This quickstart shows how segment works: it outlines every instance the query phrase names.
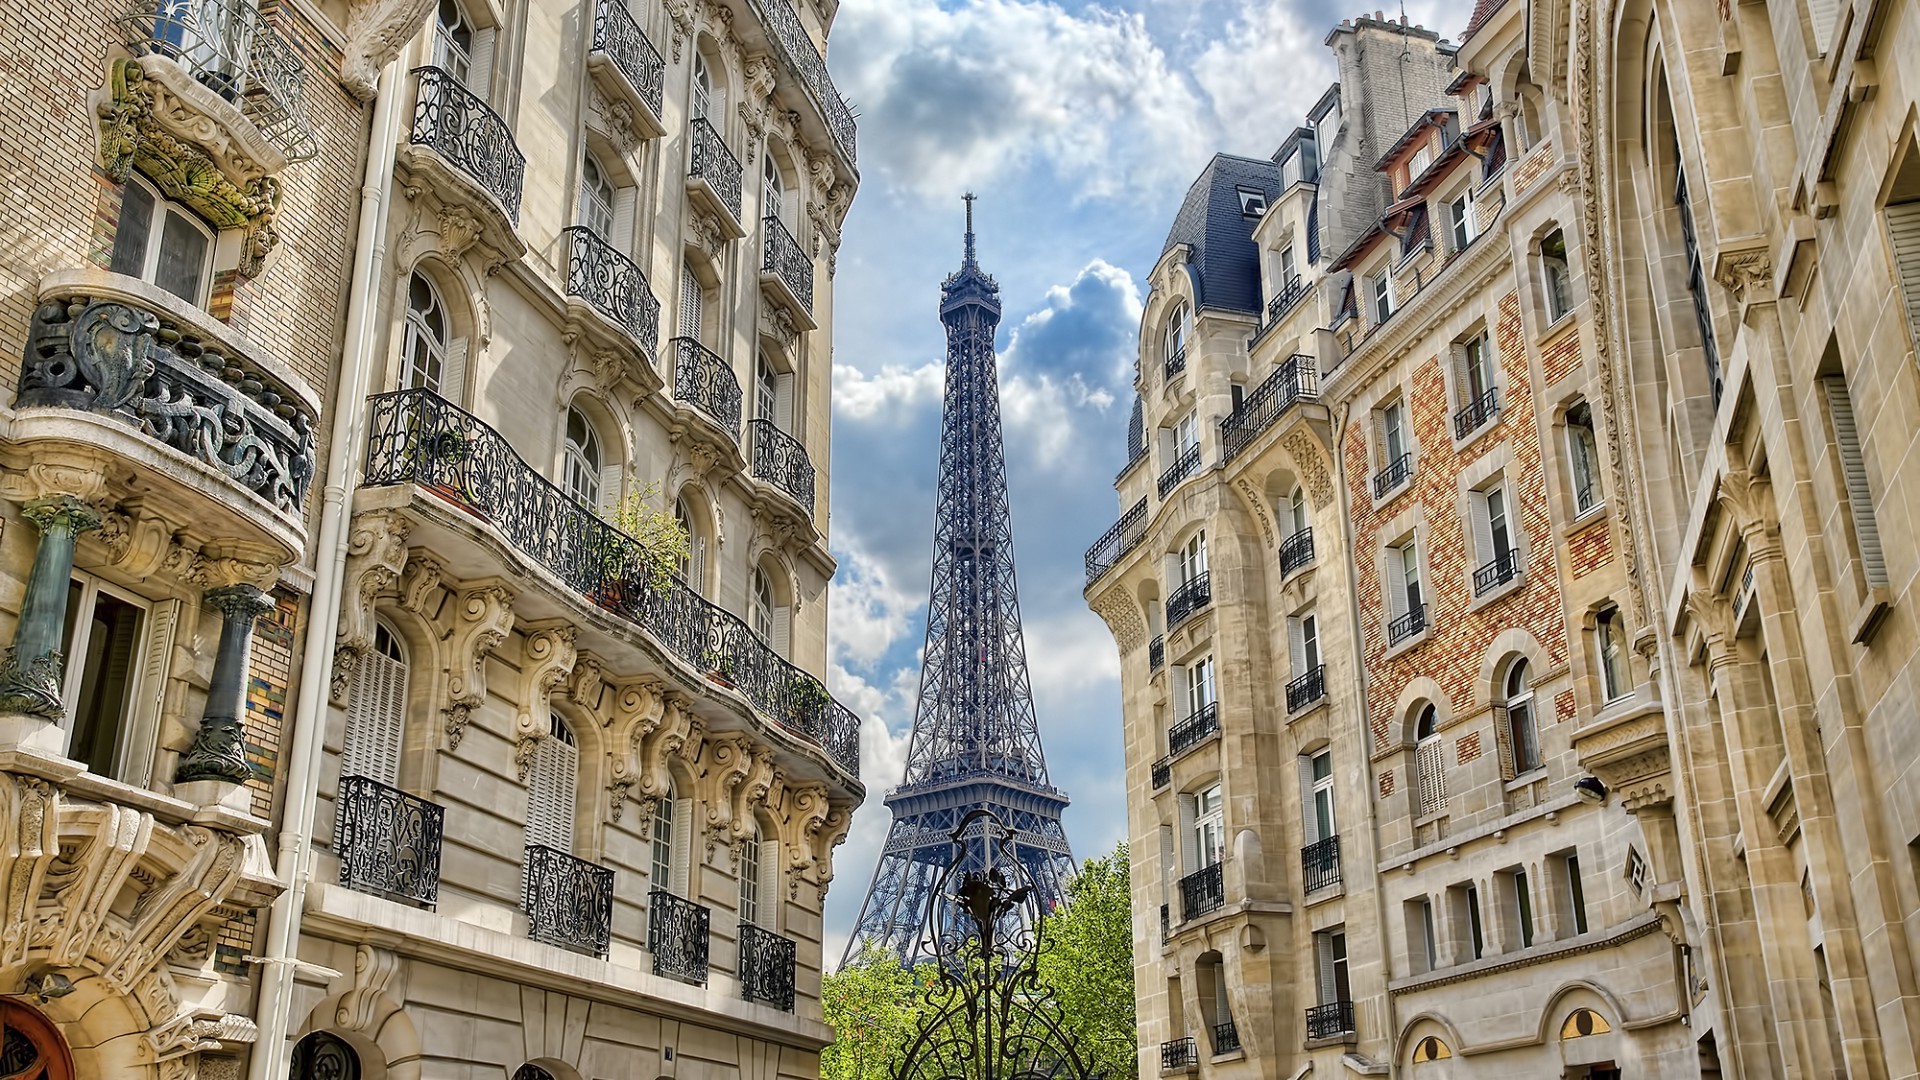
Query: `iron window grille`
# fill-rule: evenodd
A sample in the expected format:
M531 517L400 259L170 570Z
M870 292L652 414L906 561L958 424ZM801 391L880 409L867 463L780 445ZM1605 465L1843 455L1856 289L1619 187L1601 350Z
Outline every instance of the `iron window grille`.
M1335 1001L1314 1006L1306 1010L1306 1026L1309 1039L1330 1038L1354 1032L1352 1001Z
M1184 583L1169 597L1166 611L1169 630L1177 627L1210 604L1211 598L1209 573L1203 571Z
M1164 1042L1161 1046L1161 1065L1163 1073L1197 1067L1197 1050L1194 1037L1188 1036Z
M1230 415L1220 421L1223 455L1230 462L1246 449L1263 432L1270 428L1290 409L1299 402L1318 399L1318 375L1314 358L1303 354L1296 354L1283 363L1246 396Z
M1301 859L1304 891L1309 894L1341 883L1340 848L1338 835L1324 838L1301 848Z
M709 969L709 949L710 909L682 898L664 889L651 889L649 903L648 951L652 954L654 974L703 985L707 980Z
M671 341L675 353L674 395L677 400L692 405L737 439L740 433L742 406L742 390L731 368L719 355L692 338L678 337Z
M1480 596L1512 581L1518 576L1521 568L1520 551L1516 548L1508 548L1480 567L1473 574L1474 595Z
M1148 657L1150 671L1158 671L1164 666L1165 658L1165 641L1163 635L1156 635L1149 644Z
M1223 864L1214 863L1182 878L1179 883L1181 892L1183 921L1189 921L1217 910L1224 906Z
M1289 712L1297 711L1326 696L1325 677L1325 664L1318 664L1288 683L1286 687L1286 698Z
M1390 621L1388 625L1389 645L1396 645L1413 637L1427 628L1425 604L1417 604L1401 616Z
M1489 387L1486 391L1455 413L1454 424L1456 438L1463 439L1490 422L1497 416L1500 410L1498 387Z
M1412 453L1409 451L1401 454L1383 468L1375 475L1373 485L1375 498L1383 498L1410 480L1414 470Z
M1171 757L1162 757L1154 762L1151 767L1151 777L1152 785L1155 790L1169 786Z
M1192 748L1219 731L1218 707L1217 702L1208 704L1169 730L1169 756L1177 756Z
M795 992L796 942L792 939L761 928L751 923L742 923L740 927L740 975L743 999L750 1001L761 1001L788 1012L794 1011Z
M530 939L604 958L609 948L615 871L537 843L526 847L523 906L528 918L528 935Z
M1166 381L1170 381L1183 372L1186 367L1186 346L1183 344L1165 358L1163 365L1163 376Z
M1289 573L1308 565L1314 561L1315 555L1312 528L1308 526L1299 530L1282 542L1279 552L1279 562L1283 574Z
M509 221L517 227L526 162L505 121L482 98L444 69L429 66L416 69L418 89L410 142L429 147L472 180L498 202Z
M341 861L340 883L360 891L433 907L437 904L444 817L444 807L366 777L348 774L339 781L334 851Z
M1277 323L1307 295L1308 290L1304 281L1298 274L1288 278L1267 305L1267 324L1272 325Z
M1125 512L1108 530L1087 549L1085 556L1086 584L1091 584L1116 564L1121 558L1146 538L1147 501L1143 498Z
M1212 1033L1213 1049L1216 1056L1240 1050L1242 1046L1235 1022L1230 1019L1214 1026Z
M1201 448L1196 444L1182 451L1168 467L1160 474L1157 484L1157 492L1162 499L1181 481L1196 471L1201 459Z
M785 66L807 90L834 142L850 164L856 163L857 143L857 127L852 111L833 83L826 62L788 0L752 0L769 31L769 37Z

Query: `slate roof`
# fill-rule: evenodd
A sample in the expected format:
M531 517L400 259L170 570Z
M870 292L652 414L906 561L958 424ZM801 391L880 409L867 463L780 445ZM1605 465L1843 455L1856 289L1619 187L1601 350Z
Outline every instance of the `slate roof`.
M1505 0L1477 0L1461 39L1463 44L1470 39L1494 13L1504 6Z
M1281 172L1276 162L1217 153L1189 190L1163 246L1162 255L1181 244L1190 246L1190 264L1196 284L1196 305L1258 314L1261 309L1258 251L1251 236L1260 219L1242 215L1238 188L1262 191L1268 206L1281 195Z

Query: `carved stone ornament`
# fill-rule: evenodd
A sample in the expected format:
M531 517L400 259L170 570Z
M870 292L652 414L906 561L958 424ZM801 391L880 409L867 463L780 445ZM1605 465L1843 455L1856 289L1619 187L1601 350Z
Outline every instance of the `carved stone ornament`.
M503 585L489 583L461 592L456 607L457 621L448 641L448 702L444 709L448 749L457 749L472 714L485 700L485 658L512 630L514 593Z
M539 740L550 736L549 705L553 692L564 684L571 673L577 658L575 646L576 628L570 625L551 625L530 632L527 638L520 696L522 706L516 722L515 738L516 742L515 759L519 779L525 780L530 771Z
M666 710L666 700L659 681L649 679L619 685L615 690L609 741L611 775L608 786L610 819L615 822L620 822L625 804L634 795L643 765L641 750L645 740L658 729Z
M707 858L711 859L716 846L730 846L734 830L734 791L747 777L753 766L753 744L751 739L740 733L708 739L707 746L709 752L706 779Z
M435 0L358 0L349 9L341 66L341 80L350 92L363 103L375 97L379 72L396 58L403 47L420 33L422 24L435 7Z
M407 564L407 538L412 527L404 516L393 510L376 510L356 516L350 524L343 597L335 648L335 660L329 686L330 697L335 704L345 704L353 672L357 669L359 659L373 648L375 625L375 597L394 588Z

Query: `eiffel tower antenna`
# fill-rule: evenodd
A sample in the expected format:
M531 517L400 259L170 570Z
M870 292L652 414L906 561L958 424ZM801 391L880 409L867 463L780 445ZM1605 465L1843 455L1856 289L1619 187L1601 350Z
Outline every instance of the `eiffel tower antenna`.
M1070 800L1049 781L1030 689L1016 589L1015 566L1001 427L994 337L1001 315L998 285L977 263L972 218L974 195L967 193L964 264L943 283L940 311L948 342L928 622L914 723L903 782L884 799L893 814L893 824L842 963L872 942L912 964L934 956L922 930L933 887L953 858L951 833L975 809L990 809L1012 832L1011 851L1034 881L1042 911L1062 900L1075 867L1059 816ZM994 856L992 837L972 836L964 869L988 870Z

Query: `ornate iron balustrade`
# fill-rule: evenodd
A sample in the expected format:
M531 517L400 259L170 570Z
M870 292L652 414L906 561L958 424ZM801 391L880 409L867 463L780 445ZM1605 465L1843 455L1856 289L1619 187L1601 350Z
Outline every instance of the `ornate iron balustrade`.
M630 257L614 248L591 229L584 226L571 226L564 231L568 239L569 255L567 286L568 294L582 299L610 320L621 326L651 358L657 351L660 303L652 293L643 271Z
M1196 444L1181 452L1171 464L1160 474L1157 484L1158 495L1163 498L1181 481L1196 471L1201 459L1201 448Z
M1163 635L1156 635L1149 644L1148 656L1150 672L1159 670L1164 666L1165 658L1165 641Z
M1179 884L1181 894L1183 921L1190 921L1224 907L1224 884L1222 863L1215 863L1182 878Z
M107 416L178 453L211 467L282 512L298 516L315 471L316 414L301 394L224 340L133 298L95 297L72 291L45 294L34 312L17 389L16 406L73 409Z
M1213 1052L1217 1056L1240 1050L1242 1046L1235 1022L1230 1019L1222 1023L1214 1025L1212 1032Z
M433 907L437 903L444 818L444 807L365 777L350 775L341 777L336 800L335 853L341 861L340 882L353 889Z
M1307 1038L1312 1039L1330 1038L1354 1032L1352 1001L1335 1001L1314 1006L1306 1010Z
M1315 553L1312 528L1308 526L1299 530L1282 542L1279 551L1279 564L1284 575L1307 565L1314 561Z
M662 588L655 588L647 550L530 467L498 432L429 391L415 389L372 397L366 487L417 483L495 528L511 543L583 597L648 631L666 651L700 670L720 674L766 719L812 740L848 772L858 775L860 719L826 693L817 679L787 662L737 617L707 601L675 576Z
M1375 475L1373 484L1375 497L1382 498L1409 480L1413 474L1413 456L1411 452L1404 452L1382 469Z
M1197 1067L1197 1051L1194 1037L1188 1036L1161 1043L1161 1067L1163 1072L1175 1071Z
M1085 554L1086 584L1090 585L1116 564L1120 558L1146 538L1147 502L1143 498L1123 514L1114 525L1088 548Z
M319 149L303 101L307 73L299 55L261 14L254 0L134 0L129 12L114 21L122 41L134 56L163 56L175 61L197 81L237 106L292 163L313 158Z
M1162 757L1154 762L1151 767L1151 779L1153 789L1157 790L1169 785L1171 757Z
M510 222L517 227L526 162L505 121L481 98L444 69L428 66L414 69L419 81L410 142L429 147L474 181L499 203Z
M1453 418L1456 438L1463 439L1489 422L1499 413L1500 407L1497 387L1489 387L1485 392L1456 412Z
M599 0L596 4L592 50L609 57L657 118L662 112L665 63L662 57L648 40L621 0Z
M800 243L777 216L769 215L763 221L765 233L763 247L762 273L777 276L799 301L804 311L811 315L814 297L814 268L812 260Z
M1181 625L1195 614L1209 605L1211 600L1210 581L1209 573L1203 571L1177 588L1169 598L1166 606L1167 626L1171 630Z
M1271 427L1296 403L1317 398L1317 374L1314 358L1297 353L1283 363L1244 399L1239 407L1220 421L1224 459L1230 462L1251 445L1258 436Z
M856 123L851 109L834 86L825 62L787 0L754 0L777 51L785 64L807 90L821 113L824 124L849 162L857 164Z
M1474 571L1472 582L1475 595L1480 596L1514 580L1519 574L1521 567L1520 551L1516 548L1508 548Z
M810 515L814 511L815 489L815 471L804 447L798 440L768 420L755 419L750 422L753 450L752 475L770 483L799 501Z
M704 117L696 117L690 126L690 177L702 179L710 186L721 203L736 221L740 219L742 203L742 167L718 130Z
M1177 757L1219 731L1218 707L1217 702L1210 702L1169 730L1169 754Z
M1266 326L1275 325L1298 304L1310 291L1301 277L1296 275L1287 280L1267 305L1266 314Z
M743 999L750 1001L762 1001L788 1012L793 1012L795 997L796 943L793 939L765 930L750 923L741 923L739 949L740 955L739 970Z
M528 917L528 938L604 958L609 948L615 871L542 845L527 845L522 905Z
M1161 939L1164 943L1170 936L1171 927L1170 908L1168 904L1162 903L1160 907L1160 919Z
M655 888L650 892L649 907L648 948L653 957L654 974L700 984L708 981L710 910L663 889Z
M1286 701L1290 712L1297 711L1326 696L1325 677L1325 664L1317 664L1286 685Z
M1304 892L1308 894L1340 884L1341 874L1339 836L1335 835L1321 839L1300 849Z
M674 398L697 408L738 439L740 432L742 391L734 373L721 357L692 338L680 337L672 339L675 357Z
M1186 367L1186 346L1183 344L1164 360L1163 367L1163 377L1166 381L1170 381L1184 371Z
M1420 633L1426 626L1426 612L1424 604L1416 604L1403 615L1390 621L1387 628L1390 645L1396 645Z

